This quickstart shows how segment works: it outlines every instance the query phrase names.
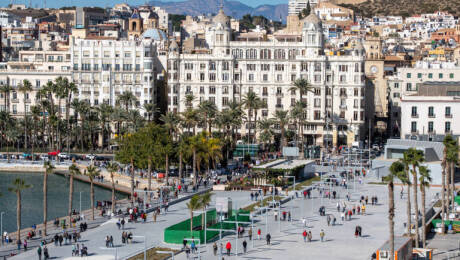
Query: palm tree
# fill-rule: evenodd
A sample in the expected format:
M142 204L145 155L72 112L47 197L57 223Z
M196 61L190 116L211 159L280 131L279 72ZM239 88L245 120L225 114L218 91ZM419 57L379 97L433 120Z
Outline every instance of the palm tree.
M442 198L441 201L442 205L441 214L441 220L442 232L444 235L445 231L445 225L444 221L446 216L446 178L449 171L449 166L450 166L447 160L448 152L448 148L452 140L452 136L448 135L444 138L443 142L444 146L443 153L443 159L441 164L442 166L442 188L441 193Z
M304 138L303 131L304 121L305 123L304 117L306 105L307 104L301 101L298 101L290 111L290 116L295 120L297 136L300 136L300 147L301 153L303 153L303 142ZM297 130L300 129L300 131Z
M189 209L190 215L190 230L192 236L193 228L193 217L194 213L193 212L197 210L201 207L201 199L199 195L194 195L190 200L190 201L186 203L187 208Z
M100 170L96 167L93 165L91 165L87 167L86 175L89 177L90 181L90 194L91 204L92 216L92 220L94 220L94 178L100 175Z
M193 102L195 99L194 95L192 94L186 94L184 101L185 104L187 108L187 110L189 110L193 108Z
M16 178L13 182L13 187L9 187L8 190L11 192L16 193L17 199L17 240L21 242L21 201L21 192L26 189L31 187L31 185L27 184L24 180L20 178Z
M145 110L147 114L148 120L148 122L151 122L151 119L152 117L154 122L155 120L155 115L160 112L160 111L156 104L154 103L147 103L143 105L143 107Z
M71 82L65 86L66 88L64 93L66 96L65 100L66 114L66 129L67 127L66 136L66 140L67 152L70 153L70 135L69 137L70 131L70 109L72 101L73 95L73 94L78 93L78 89L75 83Z
M69 224L71 223L72 219L72 213L73 205L72 207L73 197L73 187L74 177L81 174L80 170L74 162L69 168L70 183L69 184L69 208L68 212L69 220ZM80 213L81 215L81 212Z
M207 214L206 210L207 208L210 204L212 200L211 200L213 193L209 192L206 192L200 196L201 201L200 202L203 213L204 212L203 214ZM205 219L204 215L202 215L202 230L204 230L206 224L208 223L205 223Z
M409 158L412 169L411 171L413 179L413 184L414 190L413 188L414 204L414 209L416 217L415 218L415 231L416 235L415 240L416 247L419 247L419 220L418 199L417 197L418 193L418 186L417 169L420 165L420 163L424 162L424 156L423 151L418 150L414 148L409 148L406 152Z
M286 110L276 110L274 116L274 121L279 125L281 133L281 137L280 150L281 152L282 147L287 146L287 141L285 137L285 127L289 122L288 113L290 112Z
M422 209L422 239L422 248L426 248L426 210L425 206L426 200L426 194L425 189L429 187L432 180L431 176L430 175L430 170L425 166L420 166L419 169L419 173L420 177L419 177L421 193Z
M10 102L10 93L12 89L12 88L9 84L5 84L0 86L0 92L2 92L4 97L5 111L8 112L10 111L9 100Z
M107 125L108 122L110 122L110 117L113 112L113 107L107 104L100 104L96 109L98 113L98 115L101 131L102 140L101 145L104 150L105 144L104 146L105 135L105 131L106 129L110 129L110 125ZM110 130L108 136L110 137Z
M113 214L115 211L115 186L114 175L119 169L119 165L113 162L109 162L106 167L107 171L109 171L111 179L112 187L112 194L111 198L112 204L111 210Z
M39 105L36 105L31 107L32 120L33 124L33 130L31 144L32 151L31 152L33 162L35 159L34 150L37 138L37 122L39 122L40 115L41 109Z
M307 93L308 92L313 92L314 90L314 89L311 84L307 80L303 78L299 78L293 82L293 86L288 90L293 91L299 91L300 99L301 102L305 102L303 99L303 95Z
M43 211L44 211L43 215L44 235L45 237L47 234L47 184L48 174L51 174L55 168L51 163L50 161L46 161L44 162L44 166L45 172L44 170L43 189Z
M24 113L24 137L24 148L26 152L28 147L27 136L27 113L26 106L29 92L32 91L32 86L30 82L26 79L24 79L22 84L19 85L19 91L23 93Z
M217 109L216 105L212 102L208 100L205 100L199 104L199 108L198 108L203 117L202 119L204 123L204 129L208 129L208 132L211 133L212 129L212 121L214 121L216 114Z
M269 147L274 134L273 131L272 127L273 125L273 120L271 119L264 119L258 122L260 131L260 140L264 145L264 151L267 147L267 143Z
M121 104L125 106L125 110L129 112L129 108L135 104L137 100L137 97L130 91L125 91L124 93L118 96L118 100L117 101Z
M169 156L171 152L171 145L174 139L175 134L179 131L177 127L178 123L178 119L175 113L171 112L169 112L164 115L161 116L160 119L164 124L164 128L167 130L168 134L167 139L164 139L164 146L162 146L164 150L165 158L165 177L166 183L168 183L169 173Z
M251 91L249 91L243 98L242 104L248 111L248 143L251 143L251 129L252 127L251 122L251 118L254 110L260 105L261 101L260 99L255 92Z
M385 178L385 179L388 183L389 205L388 217L389 221L390 240L390 260L394 260L394 217L395 213L394 198L394 180L395 178L399 178L404 175L404 166L401 162L397 161L391 165L389 169L390 173Z
M404 153L402 158L398 160L403 164L404 168L404 174L402 174L398 177L402 183L402 184L407 186L407 195L408 193L407 200L407 232L410 237L411 235L411 205L410 184L411 186L409 169L410 165L410 159L407 154L408 153Z
M454 181L455 173L455 166L458 162L459 146L458 148L457 140L456 140L449 135L445 137L445 145L447 145L447 154L446 158L448 165L448 170L449 168L448 174L450 177L450 185L449 192L447 197L451 197L450 201L451 205L450 210L453 211L455 207L455 179Z

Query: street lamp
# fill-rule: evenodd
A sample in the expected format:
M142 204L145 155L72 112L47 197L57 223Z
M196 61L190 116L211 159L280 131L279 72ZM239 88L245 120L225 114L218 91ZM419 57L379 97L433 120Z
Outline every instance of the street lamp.
M3 214L5 214L5 212L1 212L0 215L0 226L1 242L3 246L4 243L3 228Z
M146 243L146 237L144 236L133 236L133 238L143 238L144 242L144 260L146 260L147 253L146 250L147 252Z
M81 194L82 196L82 191L79 192L80 197L79 195L80 199L79 204L80 208L79 212L81 216L82 214L82 199L80 198L82 198Z
M104 247L100 247L101 250L115 250L115 260L117 260L118 256L117 258L117 251L118 251L116 247L109 248L111 247L108 248Z
M174 252L172 251L156 251L156 253L163 254L171 254L171 259L174 260Z

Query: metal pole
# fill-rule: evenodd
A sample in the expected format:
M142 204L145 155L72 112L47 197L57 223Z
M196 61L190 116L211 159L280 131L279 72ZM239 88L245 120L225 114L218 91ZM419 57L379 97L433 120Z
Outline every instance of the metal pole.
M0 215L0 229L1 241L2 245L4 244L3 229L3 214L6 212L1 212Z
M265 218L266 222L265 220L266 224L265 222L266 225L267 233L269 233L268 229L269 231L268 222L268 206L265 210Z
M146 246L146 237L144 237L144 260L148 259L146 258L147 254L146 256L146 249L147 251Z
M144 213L147 214L146 211L146 200L147 202L146 194L148 193L144 192L144 199L143 203L144 207Z
M279 202L279 214L278 214L279 216L278 221L279 219L278 223L279 221L279 230L281 233L281 205Z
M205 219L204 228L204 241L205 239L204 243L206 246L207 241L206 239L206 235L207 231L206 233L207 222L207 218L206 209L204 212L205 217L204 215ZM206 247L205 248L206 250Z
M254 248L254 238L253 234L255 230L254 229L253 222L254 224L254 220L251 215L251 228L252 232L251 234L252 248ZM460 242L459 240L459 244L460 246Z
M82 191L80 191L80 212L79 210L80 214L81 216L82 214L82 203L81 199Z

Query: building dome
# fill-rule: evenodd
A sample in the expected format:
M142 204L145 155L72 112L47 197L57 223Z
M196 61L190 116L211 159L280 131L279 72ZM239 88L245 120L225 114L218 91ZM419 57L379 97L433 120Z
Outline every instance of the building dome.
M176 41L174 40L173 39L170 43L169 47L169 51L176 52L179 50L179 47Z
M150 12L149 17L148 15L148 19L157 19L158 20L159 19L158 15L154 12Z
M301 20L304 25L304 27L308 25L308 24L312 24L315 25L316 28L320 26L322 26L322 22L316 14L312 13L306 17L305 18Z
M139 13L137 9L135 9L132 14L130 18L133 19L139 19L140 17Z
M218 13L213 19L213 23L216 24L220 23L221 24L224 26L229 26L230 20L228 16L224 13L223 9L220 9Z
M148 29L142 34L142 38L147 39L152 39L156 41L162 41L167 39L167 36L165 32L159 29Z

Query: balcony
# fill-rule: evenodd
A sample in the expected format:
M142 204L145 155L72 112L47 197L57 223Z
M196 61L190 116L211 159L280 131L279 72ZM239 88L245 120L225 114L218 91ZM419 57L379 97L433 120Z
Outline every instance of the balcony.
M344 92L341 92L340 95L340 97L342 97L346 98L347 96L348 95Z
M11 103L19 103L19 99L15 98L14 97L11 101Z
M435 114L428 114L428 117L431 118L435 118Z
M276 93L276 96L279 97L284 97L284 94L282 93Z
M411 117L414 118L419 118L419 115L417 114L411 114Z
M445 134L448 135L446 134L452 135L453 134L452 130L445 130Z
M419 131L415 129L411 129L411 134L414 135L418 135L419 133Z
M340 105L339 108L345 110L347 109L347 105Z
M452 118L452 114L445 114L445 118Z
M276 104L276 109L283 109L283 104Z
M268 96L268 92L263 92L262 95L264 96Z

